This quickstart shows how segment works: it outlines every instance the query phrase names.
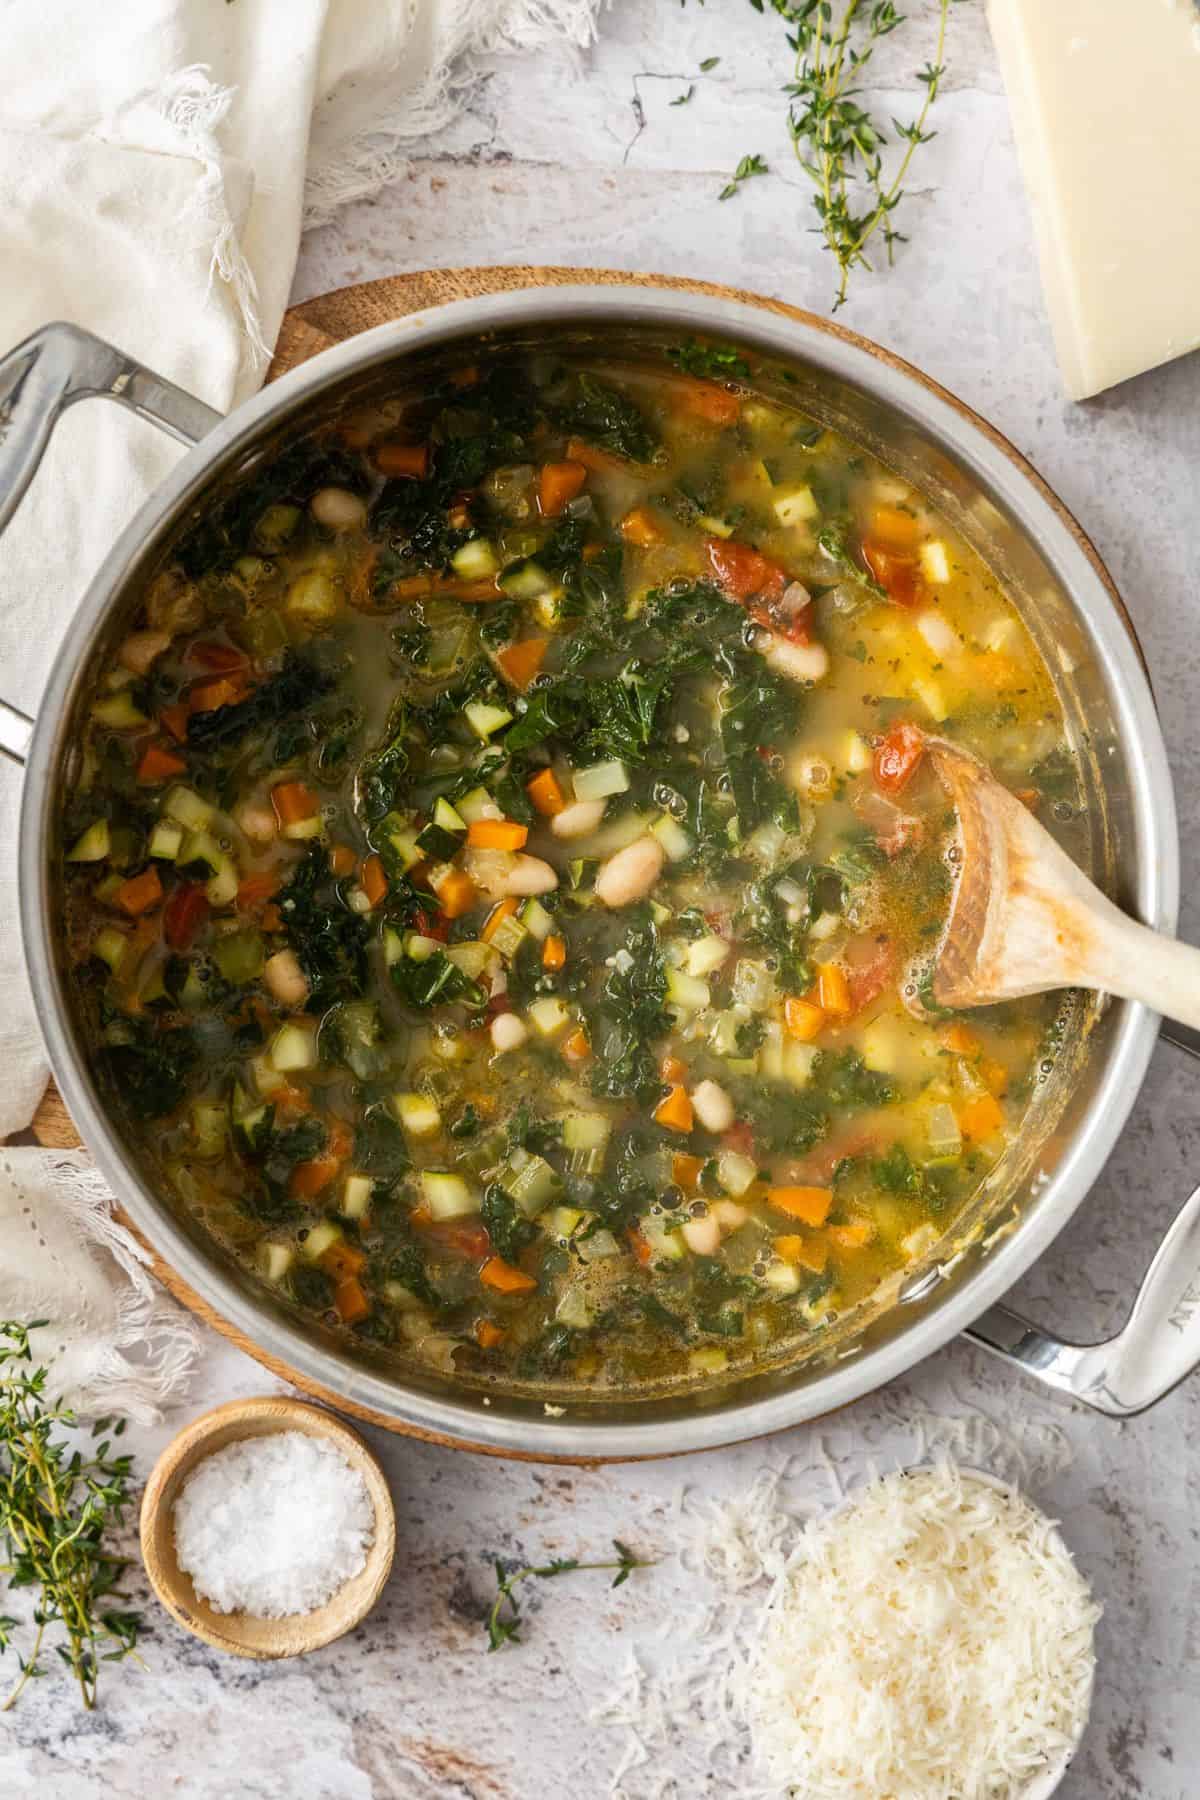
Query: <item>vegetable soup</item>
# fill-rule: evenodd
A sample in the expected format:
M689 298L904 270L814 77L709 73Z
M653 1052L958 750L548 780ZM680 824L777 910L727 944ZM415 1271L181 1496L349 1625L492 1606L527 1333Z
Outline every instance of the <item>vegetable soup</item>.
M933 1006L926 971L947 914L956 853L953 815L923 756L930 730L968 746L1051 823L1079 808L1078 783L1054 689L1025 626L984 565L916 490L818 422L752 391L733 353L690 344L668 365L498 356L293 440L188 532L98 681L62 829L69 939L95 1064L153 1176L295 1308L448 1372L604 1389L711 1375L807 1339L930 1255L1022 1128L1065 1003L1043 998L956 1017Z

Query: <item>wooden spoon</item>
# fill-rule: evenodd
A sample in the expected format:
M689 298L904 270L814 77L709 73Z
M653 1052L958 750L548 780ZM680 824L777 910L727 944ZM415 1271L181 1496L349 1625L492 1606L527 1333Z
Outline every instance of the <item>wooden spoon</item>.
M956 807L960 830L961 867L944 936L934 965L932 991L938 1005L966 1009L1067 986L1100 990L1140 1002L1163 1015L1200 1028L1200 951L1154 932L1124 915L1096 888L1024 805L999 783L982 761L944 740L929 737L925 744L934 768Z

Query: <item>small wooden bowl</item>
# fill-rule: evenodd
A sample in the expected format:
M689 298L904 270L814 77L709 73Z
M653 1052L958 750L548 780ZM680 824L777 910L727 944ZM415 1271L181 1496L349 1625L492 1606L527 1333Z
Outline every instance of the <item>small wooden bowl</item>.
M310 1404L282 1396L233 1401L206 1413L186 1427L163 1451L146 1486L140 1517L141 1550L146 1570L158 1598L179 1624L216 1649L254 1659L277 1659L300 1655L330 1643L358 1625L374 1607L389 1575L395 1549L395 1515L390 1493L380 1465L359 1434L335 1415ZM363 1478L375 1512L374 1536L364 1567L324 1605L309 1613L276 1619L218 1611L196 1594L190 1577L180 1569L175 1549L174 1504L185 1479L200 1461L229 1444L249 1438L296 1430L324 1439L334 1445Z

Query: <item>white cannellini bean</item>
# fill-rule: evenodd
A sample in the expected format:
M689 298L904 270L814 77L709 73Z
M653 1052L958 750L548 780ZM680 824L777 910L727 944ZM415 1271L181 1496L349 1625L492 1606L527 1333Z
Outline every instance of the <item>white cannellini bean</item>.
M527 1039L528 1031L524 1021L514 1012L499 1013L492 1021L490 1028L490 1035L494 1049L501 1053L516 1049Z
M365 522L367 511L365 503L360 497L345 489L337 487L325 487L314 494L310 502L310 512L318 523L336 531L343 531L357 528Z
M246 837L257 843L268 843L277 836L278 823L273 807L260 802L247 801L239 807L235 816L235 821Z
M720 1244L720 1228L717 1219L711 1213L702 1218L689 1220L682 1228L681 1234L689 1248L697 1255L711 1256L718 1251Z
M798 682L815 683L824 678L829 668L829 655L824 646L816 642L801 644L768 632L759 632L756 637L754 646L771 668L784 677Z
M940 659L954 656L963 649L962 640L954 629L938 611L930 609L918 614L915 621L917 629L931 652Z
M480 890L493 899L534 896L557 888L558 878L554 868L542 859L523 853L485 851L468 851L464 859L465 871Z
M663 868L666 853L657 838L647 835L613 855L602 866L595 880L595 894L607 907L620 907L642 898L653 888Z
M719 1133L727 1131L734 1121L734 1108L730 1097L722 1087L714 1081L707 1079L700 1082L691 1095L692 1104L696 1119L708 1132Z
M263 967L264 983L275 998L288 1007L298 1008L307 1001L309 994L309 985L295 953L290 949L283 949L268 958Z
M568 840L587 835L598 827L604 814L607 802L603 799L576 801L566 806L551 819L550 826L552 833L559 838Z
M166 631L149 630L133 633L123 641L117 656L124 667L139 675L145 675L155 661L169 646L172 640Z

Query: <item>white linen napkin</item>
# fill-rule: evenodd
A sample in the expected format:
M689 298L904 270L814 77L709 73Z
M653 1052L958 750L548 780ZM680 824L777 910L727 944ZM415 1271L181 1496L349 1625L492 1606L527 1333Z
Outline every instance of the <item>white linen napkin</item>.
M308 195L310 221L321 222L343 201L367 195L392 177L414 141L447 123L461 102L476 53L590 43L600 0L149 0L96 9L95 0L0 0L0 356L43 323L62 318L89 328L224 412L258 388L287 302ZM98 402L74 407L59 424L40 472L0 544L0 695L33 714L65 621L120 529L181 452L156 430L114 406ZM45 1085L47 1069L22 962L14 873L20 775L5 763L0 773L0 908L0 1138L27 1125ZM0 1245L0 1316L8 1276Z

